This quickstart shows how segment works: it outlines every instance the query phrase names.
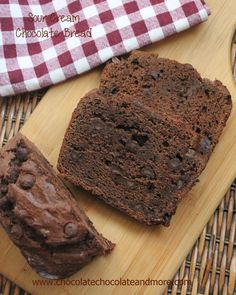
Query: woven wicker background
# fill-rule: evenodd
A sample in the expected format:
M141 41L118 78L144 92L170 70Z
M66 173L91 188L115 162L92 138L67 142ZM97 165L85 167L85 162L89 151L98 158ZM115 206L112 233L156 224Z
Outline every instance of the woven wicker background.
M190 280L193 284L179 286L175 285L166 289L165 295L170 294L191 294L236 295L236 179L232 184L221 203L202 232L192 249L173 279L174 280ZM41 91L34 93L14 97L0 98L0 146L6 143L11 137L15 135L33 111L46 91ZM29 294L4 277L0 273L0 295L27 295ZM232 47L232 71L236 82L236 33Z

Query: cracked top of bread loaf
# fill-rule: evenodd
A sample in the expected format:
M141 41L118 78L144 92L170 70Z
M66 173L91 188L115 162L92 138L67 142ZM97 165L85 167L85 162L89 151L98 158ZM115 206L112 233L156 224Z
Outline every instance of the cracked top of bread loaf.
M114 245L97 233L91 222L82 210L81 210L73 199L69 191L62 182L56 175L49 163L34 145L22 135L19 133L0 150L0 222L9 235L13 242L18 246L32 268L40 275L47 278L62 278L71 275L96 256L104 254L110 251Z

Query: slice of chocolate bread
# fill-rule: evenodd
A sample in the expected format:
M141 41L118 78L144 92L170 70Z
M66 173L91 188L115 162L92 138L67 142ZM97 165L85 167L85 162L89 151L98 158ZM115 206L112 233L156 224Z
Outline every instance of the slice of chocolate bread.
M63 177L102 199L107 203L126 213L137 220L149 225L154 224L169 225L171 216L175 213L177 205L182 198L191 188L204 168L208 158L202 151L207 148L196 133L189 126L178 119L171 119L164 114L158 113L142 103L142 99L120 93L116 96L109 95L105 96L94 90L82 98L74 112L69 126L65 135L58 162L58 169Z
M207 146L215 146L224 127L231 111L232 105L231 97L226 87L219 81L212 82L206 79L202 79L198 72L190 64L182 64L172 60L161 58L154 54L137 51L132 53L129 57L113 60L116 61L107 64L102 74L100 87L100 91L104 93L111 93L116 96L123 92L133 96L141 95L143 102L151 107L156 109L170 117L178 117L187 122L191 125L193 130L200 135ZM211 153L211 149L209 149L209 154Z
M118 59L107 65L103 71L99 90L95 90L82 99L74 113L63 142L58 163L58 169L65 178L98 196L111 205L125 212L136 219L147 224L160 224L169 225L170 219L175 212L178 203L192 187L205 166L220 136L230 114L232 106L231 97L226 87L219 81L212 82L206 79L202 79L198 73L192 66L161 58L149 53L134 52L129 57Z
M19 133L16 137L9 141L5 147L0 150L0 222L14 243L18 246L30 265L40 276L51 279L57 279L66 277L74 273L90 261L96 256L105 254L109 252L113 249L114 245L99 234L83 211L79 208L68 190L54 172L52 168L45 158L33 144Z

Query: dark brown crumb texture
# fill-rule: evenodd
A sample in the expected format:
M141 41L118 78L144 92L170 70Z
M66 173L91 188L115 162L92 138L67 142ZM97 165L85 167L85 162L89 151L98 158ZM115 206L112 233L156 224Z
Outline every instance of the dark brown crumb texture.
M159 58L155 55L138 52L133 52L129 57L109 63L103 71L100 88L89 93L81 100L74 112L63 142L58 162L58 169L64 178L92 193L111 205L126 213L137 220L149 225L156 224L169 225L171 217L176 211L177 205L192 187L203 170L217 142L229 116L232 106L231 98L227 89L218 81L212 82L202 78L192 66L180 64L174 61Z
M90 261L96 256L105 254L111 251L114 246L112 243L104 238L96 231L91 222L81 209L79 208L68 190L54 172L52 168L45 158L33 144L19 133L16 137L9 141L5 147L0 150L0 222L14 243L18 246L30 265L40 276L51 279L57 279L66 277L74 273Z
M107 64L102 74L100 88L100 92L118 94L121 93L126 93L133 96L141 95L143 102L151 107L159 110L167 116L181 118L182 121L190 124L195 132L209 139L209 144L216 144L229 116L232 106L231 96L228 90L221 82L217 80L213 82L207 79L202 79L199 73L189 64L182 64L172 60L161 58L154 54L145 53L140 51L135 51L127 58L122 59L118 62L114 62Z

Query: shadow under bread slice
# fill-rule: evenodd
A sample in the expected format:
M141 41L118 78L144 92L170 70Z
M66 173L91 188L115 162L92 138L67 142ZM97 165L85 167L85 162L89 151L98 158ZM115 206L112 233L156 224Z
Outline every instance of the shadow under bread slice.
M206 147L201 141L198 135L193 132L189 126L178 120L153 111L142 103L142 98L134 98L128 95L110 96L104 96L95 90L83 97L74 112L69 126L65 135L58 162L58 169L64 178L97 196L110 205L124 212L139 221L149 225L156 224L162 224L168 226L179 202L194 184L207 163L208 155L202 154L202 150Z
M130 56L123 58L114 60L115 62L108 63L105 67L102 73L100 87L100 91L105 94L110 93L117 95L124 93L134 96L141 96L144 103L152 108L169 115L171 118L176 117L189 124L194 132L200 135L205 145L210 147L206 153L210 154L212 150L217 143L232 109L232 102L230 94L226 87L219 81L212 81L201 78L200 74L189 64L182 64L176 61L158 57L158 55L140 51L135 51Z
M57 177L51 166L41 153L32 143L19 133L4 146L0 151L0 222L16 246L18 246L30 265L40 276L51 279L57 279L66 277L74 273L90 261L96 256L105 254L111 251L114 245L97 232L92 223L85 214L78 206L68 189L64 185L61 180Z

